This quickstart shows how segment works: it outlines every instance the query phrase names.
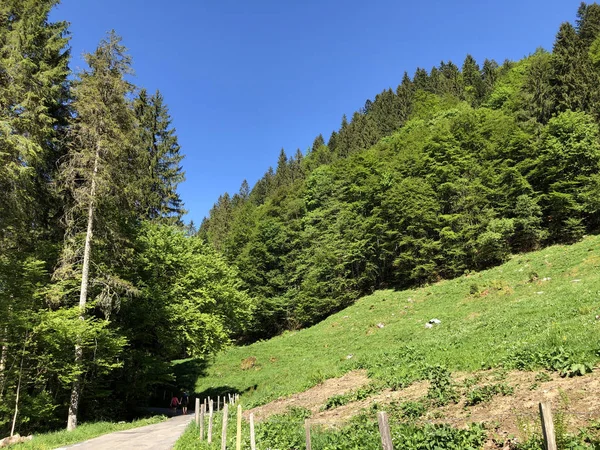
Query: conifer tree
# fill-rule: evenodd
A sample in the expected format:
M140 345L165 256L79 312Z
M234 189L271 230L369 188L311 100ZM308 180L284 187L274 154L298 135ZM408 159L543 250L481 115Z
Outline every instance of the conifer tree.
M336 150L335 154L338 156L344 157L349 154L350 146L350 141L349 124L345 113L342 118L340 129L337 137L336 144Z
M140 154L142 159L141 164L143 171L140 175L143 198L143 215L152 220L163 219L169 222L180 222L185 211L180 197L177 192L177 187L184 179L184 174L180 164L183 158L175 131L171 126L171 119L161 94L158 90L153 96L148 97L146 90L142 88L137 97L135 103L135 111L138 122Z
M290 168L291 182L294 183L299 180L303 179L305 175L303 167L303 162L304 156L301 150L298 148L294 156L290 161Z
M446 63L442 61L440 64L440 72L442 76L442 80L443 88L442 93L450 94L456 98L463 98L463 85L461 79L461 74L457 66L451 61L449 61Z
M127 197L131 194L126 187L132 182L130 170L134 116L127 98L134 88L123 77L131 72L130 59L116 34L112 32L100 44L94 53L85 55L89 69L83 71L75 85L73 107L77 114L72 130L72 143L68 158L61 168L61 178L66 194L71 200L66 212L67 235L60 265L55 274L56 279L67 283L69 279L80 280L79 299L79 319L85 321L88 296L94 295L102 302L111 302L113 293L122 289L128 289L127 283L110 274L99 272L102 265L95 261L96 271L92 270L92 261L98 255L99 249L94 250L95 234L101 236L111 235L111 248L121 240L119 227L123 222L122 216L132 209L138 199ZM82 386L82 374L80 370L75 375L70 399L67 429L72 430L76 427ZM75 346L75 364L80 367L84 356L82 342L83 336L79 336ZM91 279L104 281L93 283L102 287L100 292L90 292ZM85 231L79 224L85 224Z
M486 58L484 61L482 69L482 80L484 88L484 97L487 97L492 91L497 80L498 76L497 72L498 70L498 64L494 59L490 60Z
M339 137L339 136L338 132L334 131L331 134L327 144L327 146L331 152L331 153L336 154L338 145Z
M466 57L462 67L462 77L465 90L465 99L471 103L471 105L476 106L480 104L484 96L484 87L480 69L474 58L469 53Z
M410 115L412 111L412 107L414 92L415 88L407 72L404 72L403 78L401 83L398 87L396 91L398 106L398 113L401 124L404 124Z
M244 201L248 199L250 194L250 190L249 185L246 179L244 179L240 187L239 191L239 195Z
M28 228L34 223L37 230L46 225L47 216L54 202L50 195L49 183L56 160L61 156L58 141L60 129L66 119L67 83L69 51L65 48L68 42L66 22L48 23L48 14L58 0L11 0L0 3L0 252L2 254L4 233L8 230L17 231L10 237L14 245L27 236L33 237L32 233L21 233L23 226Z
M390 88L377 95L370 109L370 112L367 116L371 122L377 129L376 135L376 139L390 134L399 128L402 124L402 120L399 100L395 94Z
M597 3L589 4L582 2L577 12L576 27L578 34L584 47L587 49L598 36L600 32L600 7Z
M274 182L276 187L281 187L289 185L290 180L290 176L288 164L288 159L284 149L282 148L279 155L275 175Z
M569 110L580 110L597 114L598 96L597 88L598 76L587 53L584 49L582 40L578 35L575 28L569 23L563 23L557 34L553 49L552 59L553 73L552 82L560 111Z
M314 152L320 148L321 146L325 145L325 142L321 133L314 139L311 149L311 151Z
M427 90L429 85L429 78L428 74L426 70L422 68L417 68L412 81L413 85L416 90Z
M542 50L536 52L531 58L531 63L523 84L524 104L525 108L529 111L529 115L534 118L539 122L545 124L552 116L556 108L556 99L551 85L552 69L552 56L546 52Z
M53 218L56 199L51 194L51 183L55 162L59 158L61 130L67 115L68 35L66 22L51 23L48 19L49 12L59 0L7 0L0 3L0 399L4 402L3 396L11 374L7 364L9 353L17 356L17 349L24 349L23 343L40 307L38 289L44 280L44 259L50 256L42 251L48 248L49 238L55 236L57 225Z

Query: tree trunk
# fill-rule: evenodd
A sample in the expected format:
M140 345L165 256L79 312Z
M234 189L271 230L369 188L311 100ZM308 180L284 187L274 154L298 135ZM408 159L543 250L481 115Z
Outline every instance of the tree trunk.
M23 366L25 352L26 344L28 336L26 331L24 339L22 352L20 366L18 381L15 402L15 409L12 424L10 436L12 437L14 434L14 432L18 415L18 410L20 394L21 382L22 378Z
M8 353L8 347L6 343L8 339L8 329L5 325L2 335L0 337L2 344L0 350L0 401L3 397L4 388L6 376L5 372L6 370L6 365Z
M85 320L85 310L87 299L89 276L89 269L91 253L91 241L93 232L94 205L96 186L96 175L98 171L100 152L99 144L97 145L94 163L94 167L91 181L87 228L85 242L79 305L80 313L79 320ZM77 425L77 418L81 389L81 374L78 374L73 384L69 406L68 417L67 430L71 431L75 429ZM83 352L80 342L77 342L75 346L75 364L77 365L81 363Z

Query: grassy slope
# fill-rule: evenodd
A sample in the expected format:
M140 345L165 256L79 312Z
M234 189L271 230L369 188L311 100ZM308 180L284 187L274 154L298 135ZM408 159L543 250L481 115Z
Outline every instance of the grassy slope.
M18 450L33 449L39 450L52 449L62 446L78 443L106 434L158 423L168 419L166 416L154 416L149 418L137 420L132 422L120 423L107 422L85 423L80 425L73 431L61 431L35 435L32 440L22 444L17 444L9 448Z
M537 252L515 256L508 263L493 269L417 289L402 291L380 291L359 300L356 304L310 328L244 347L233 348L217 356L206 376L197 381L196 392L214 388L229 387L243 392L242 401L249 407L309 388L326 378L340 375L356 367L368 368L370 376L386 379L398 372L409 379L419 377L423 365L442 363L452 370L469 371L498 365L524 348L545 349L561 346L577 354L576 359L595 362L600 345L599 338L600 322L594 319L600 312L600 236L591 236L572 246L553 246ZM255 368L241 370L241 361L251 356L257 358ZM442 324L427 330L423 325L431 318L439 318ZM406 346L413 347L407 355Z

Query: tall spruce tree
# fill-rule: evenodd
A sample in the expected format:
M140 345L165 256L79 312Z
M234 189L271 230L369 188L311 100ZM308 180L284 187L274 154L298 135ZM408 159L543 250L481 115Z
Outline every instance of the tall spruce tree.
M140 175L141 189L143 194L142 209L142 215L152 220L160 219L169 222L180 223L184 212L183 203L177 191L177 187L184 179L184 174L180 164L183 158L175 131L171 125L172 121L162 95L158 90L153 96L148 97L146 90L142 88L135 101L135 111L139 126L139 141L142 173Z
M596 85L593 81L598 79L597 73L593 68L587 53L584 49L583 43L574 26L569 23L563 23L557 34L553 49L552 59L553 73L552 82L560 111L570 110L574 111L581 110L598 114L594 108L597 103Z
M600 7L597 3L589 4L582 2L577 13L576 26L578 34L584 46L588 48L600 33Z
M47 15L58 0L6 0L0 3L0 395L1 403L9 400L4 395L11 383L11 371L8 365L9 355L25 354L26 337L37 317L35 313L42 306L39 300L39 285L45 280L44 260L51 258L46 251L49 235L56 230L56 223L51 220L51 209L55 203L50 191L54 164L60 155L58 144L61 126L66 118L66 108L68 64L68 35L66 22L49 22ZM18 395L15 401L14 427L19 401ZM28 361L21 367L20 374L27 370Z
M494 59L490 60L486 58L484 61L482 69L482 80L484 88L484 97L486 97L491 93L498 78L498 73L497 75L498 68L498 64Z
M131 72L130 58L116 33L112 32L100 44L94 53L85 55L89 69L83 71L75 84L73 106L76 116L72 129L71 148L67 159L61 169L61 178L66 194L71 200L66 213L67 235L60 265L55 274L60 281L80 280L79 297L79 320L86 320L88 297L92 294L99 304L113 301L115 293L129 288L126 283L98 260L99 248L94 249L95 243L94 234L104 237L101 241L113 251L113 266L119 258L117 245L125 239L120 232L127 213L139 199L130 198L128 187L132 181L131 170L132 136L135 119L128 97L134 88L124 77ZM84 354L83 342L85 336L78 336L75 346L75 365L80 368L75 375L70 398L67 429L72 430L76 427L83 379L82 369ZM110 309L111 305L104 304L104 308Z
M317 151L321 146L325 145L325 142L323 137L322 134L319 134L314 140L311 149L312 153L313 152Z
M462 67L462 77L465 90L464 92L465 98L468 101L474 106L478 106L481 102L485 94L485 91L480 68L473 57L469 53L466 57Z

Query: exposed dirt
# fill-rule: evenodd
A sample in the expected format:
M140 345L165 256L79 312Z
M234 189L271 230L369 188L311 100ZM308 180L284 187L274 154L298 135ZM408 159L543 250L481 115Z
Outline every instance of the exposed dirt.
M537 372L505 372L493 370L467 374L453 374L453 379L462 395L458 403L442 407L430 407L420 422L447 423L457 427L465 427L472 422L486 422L490 430L490 439L485 448L502 448L502 444L512 435L523 440L532 429L539 429L538 402L548 402L555 416L563 415L568 429L572 432L594 420L600 420L600 369L595 369L591 374L571 378L561 378L557 373L546 373L550 381L536 381ZM321 410L327 399L336 394L342 394L368 384L369 380L364 371L353 371L340 378L329 380L302 393L250 410L258 420L263 420L271 415L285 412L290 406L301 406L313 412L312 418L323 423L341 423L377 403L383 410L388 404L425 399L429 382L419 382L399 391L385 390L366 399L325 411ZM514 393L506 396L496 395L490 401L467 407L465 393L470 389L465 386L468 379L478 386L500 383L513 387Z
M296 394L286 398L276 400L268 404L249 410L243 414L246 416L254 412L255 420L259 421L267 418L272 415L285 413L291 407L304 407L316 414L329 397L338 394L342 394L367 384L370 382L365 371L360 370L358 371L352 371L339 378L329 379L318 385L304 392Z

